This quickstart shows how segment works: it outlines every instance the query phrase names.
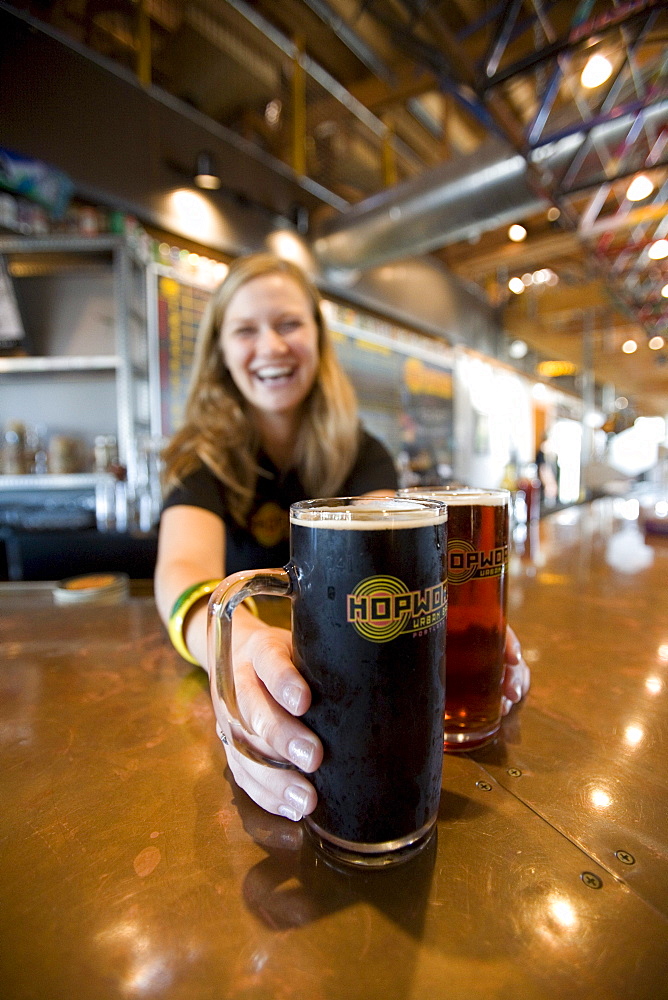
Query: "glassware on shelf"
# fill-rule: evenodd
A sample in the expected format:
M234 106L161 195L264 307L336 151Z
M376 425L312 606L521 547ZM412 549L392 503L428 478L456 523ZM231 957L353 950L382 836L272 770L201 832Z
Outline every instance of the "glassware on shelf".
M163 499L161 478L163 465L161 454L167 440L159 435L153 436L142 436L137 440L136 471L136 492L134 497L137 526L141 532L149 532L156 525L159 518Z
M28 471L26 467L26 432L25 425L18 421L9 421L4 429L3 436L2 461L2 473L8 475L21 475Z

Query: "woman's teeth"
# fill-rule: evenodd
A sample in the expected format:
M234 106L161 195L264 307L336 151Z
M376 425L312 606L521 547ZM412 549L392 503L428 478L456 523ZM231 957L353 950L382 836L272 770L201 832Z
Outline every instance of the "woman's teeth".
M290 366L269 366L258 370L254 373L256 378L258 378L263 381L267 381L274 380L290 376L293 372L294 368Z

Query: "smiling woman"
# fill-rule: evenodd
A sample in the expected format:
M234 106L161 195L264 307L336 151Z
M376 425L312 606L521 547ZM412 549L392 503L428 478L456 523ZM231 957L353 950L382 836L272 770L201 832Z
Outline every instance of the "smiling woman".
M211 511L225 522L226 536L245 532L244 547L251 543L249 528L259 509L270 500L287 512L292 501L350 490L359 493L375 489L393 490L397 482L393 461L382 445L361 431L353 388L336 359L321 312L319 294L300 268L269 253L260 253L237 260L210 301L199 332L184 423L165 451L167 485L171 488L166 507L189 505ZM222 567L228 572L267 564L267 557L279 555L265 551L244 552L241 562L229 557Z
M358 495L374 490L393 491L397 486L394 462L383 446L360 427L354 393L334 354L321 312L318 291L298 267L271 254L258 254L237 260L210 301L199 332L184 424L164 451L168 492L161 520L155 587L158 609L180 654L206 667L206 599L216 582L234 571L284 564L288 561L289 507L295 501L329 495ZM317 769L322 753L319 739L296 718L308 708L311 692L292 663L289 632L265 625L242 607L235 614L235 665L239 670L237 686L246 717L254 720L255 731L262 734L257 748L287 758L307 772ZM264 807L296 820L315 806L315 791L304 775L294 771L264 773L228 748L228 762L239 784ZM222 732L228 724L225 706L215 705Z
M236 261L210 302L199 332L184 424L165 450L168 493L161 519L155 585L157 607L179 654L211 671L206 644L207 598L223 577L238 571L285 565L289 558L289 512L291 504L304 499L394 492L398 484L393 460L384 447L360 426L354 392L336 357L324 323L317 290L297 265L264 252ZM324 753L319 737L299 720L311 704L311 689L293 662L290 631L265 624L242 605L234 613L232 656L237 705L255 735L254 752L293 764L297 769L269 769L241 754L232 744L229 708L211 685L219 736L225 741L228 764L238 784L263 808L295 820L314 811L318 797L307 775L319 768ZM510 707L528 687L528 672L513 633L508 634L504 693Z

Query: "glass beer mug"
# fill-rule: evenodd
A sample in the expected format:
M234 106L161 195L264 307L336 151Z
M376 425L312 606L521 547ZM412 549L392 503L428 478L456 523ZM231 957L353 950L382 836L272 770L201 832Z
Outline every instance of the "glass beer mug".
M315 811L303 821L320 849L337 860L363 866L385 866L413 856L432 836L437 816L441 785L444 696L444 658L447 599L446 581L447 509L439 501L390 498L335 498L300 502L290 507L290 560L286 567L237 573L224 580L212 594L209 606L209 635L213 705L225 703L235 747L268 766L292 767L288 762L263 759L251 747L253 735L238 711L231 660L231 617L236 606L247 597L263 594L282 595L291 598L294 660L312 690L312 704L302 720L321 738L325 756L319 769L309 776L319 796Z
M488 742L500 728L502 713L501 707L507 615L507 598L509 543L509 514L510 492L502 489L411 487L399 491L400 496L438 499L448 505L448 583L449 605L446 635L446 692L444 726L444 750L469 750Z

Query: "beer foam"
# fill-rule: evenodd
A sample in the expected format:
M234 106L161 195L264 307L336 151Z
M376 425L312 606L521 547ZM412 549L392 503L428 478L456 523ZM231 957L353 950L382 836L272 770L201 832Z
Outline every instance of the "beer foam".
M460 488L451 490L426 487L422 489L416 487L410 489L410 494L399 490L399 495L408 497L438 500L449 505L469 505L504 506L509 503L510 495L507 490L503 490L468 488Z
M310 527L320 527L330 529L357 530L380 530L404 528L418 528L447 522L447 511L439 502L439 506L427 507L408 499L399 498L386 501L381 500L335 505L329 505L325 502L319 507L316 502L306 502L303 508L296 504L290 512L290 523L295 524L306 524ZM433 498L416 498L429 500Z

